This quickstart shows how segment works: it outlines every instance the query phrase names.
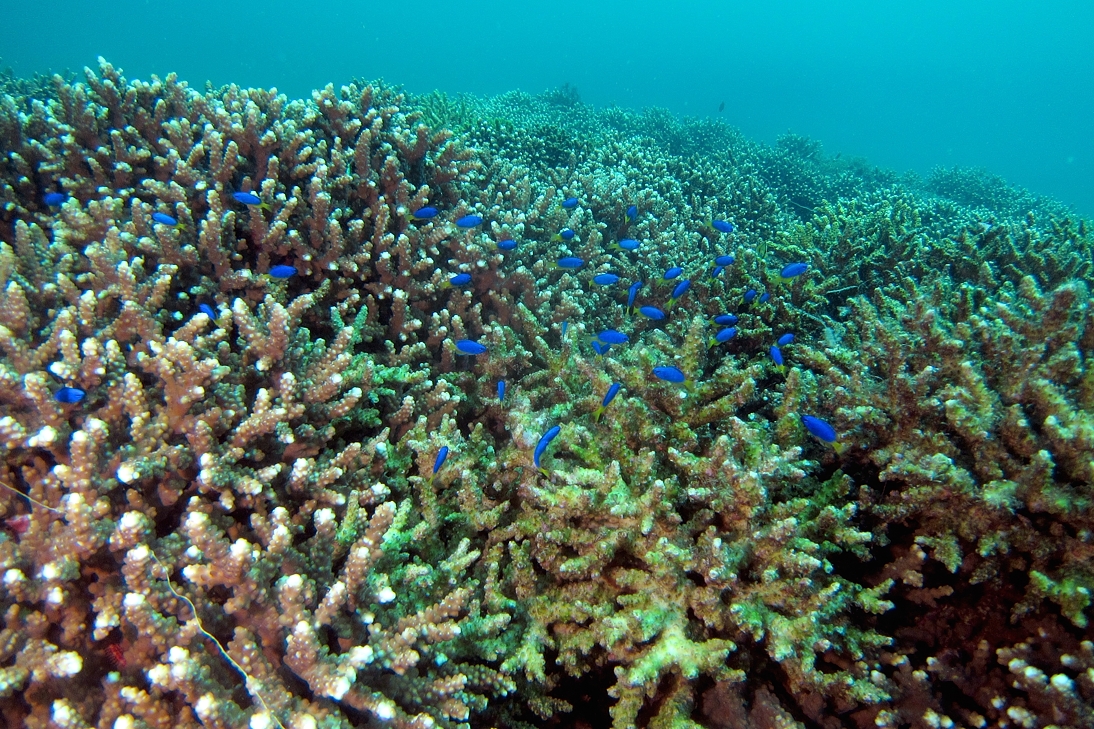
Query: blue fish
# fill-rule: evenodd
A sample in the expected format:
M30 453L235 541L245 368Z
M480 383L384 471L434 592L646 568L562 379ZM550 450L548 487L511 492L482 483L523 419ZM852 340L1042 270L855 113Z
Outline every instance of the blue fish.
M561 325L561 339L565 339L568 329L568 322L564 321Z
M653 368L652 373L659 379L668 382L677 384L686 382L686 378L682 371L674 366L659 366Z
M632 221L637 218L638 211L637 206L632 204L627 208L626 213L627 218Z
M778 338L777 343L778 346L784 346L789 344L793 342L796 336L792 333L787 333Z
M594 276L592 280L594 284L605 286L612 285L618 282L621 278L617 275L612 273L603 273Z
M546 476L547 474L545 470L540 467L540 459L553 439L559 435L561 428L556 425L549 429L540 439L535 447L533 460L535 467L541 471Z
M735 229L732 223L721 220L713 220L711 226L716 230L723 233L732 233Z
M727 254L716 257L714 263L719 266L727 266L732 265L735 261L735 256Z
M724 343L732 339L738 334L738 330L734 327L728 327L722 329L713 337L709 341L708 347L712 347L717 344Z
M673 306L679 298L683 296L689 289L691 285L691 281L688 279L684 279L675 286L669 301L669 307Z
M481 216L474 214L469 214L458 218L455 222L456 226L462 229L467 229L475 227L479 225L483 222L483 218Z
M629 337L624 333L614 330L606 330L597 335L597 337L600 341L609 344L623 344L629 342Z
M664 280L672 280L678 277L683 273L683 269L680 267L672 267L664 272L663 277Z
M809 268L809 264L807 263L798 262L789 264L782 269L780 273L780 281L785 283L805 273Z
M499 250L507 251L514 250L517 246L517 242L512 239L504 239L497 242L497 246Z
M173 227L178 225L178 220L172 216L161 212L153 212L151 215L151 219L156 222L168 226Z
M410 216L416 220L428 220L433 218L438 215L439 211L438 208L431 206L425 206L413 211Z
M473 340L459 340L454 344L459 353L473 356L483 354L487 352L487 347Z
M563 228L556 236L556 240L564 240L569 241L573 239L576 235L573 230L568 228Z
M562 201L562 207L568 209L572 209L576 207L579 201L577 197L571 197Z
M743 300L746 304L752 302L756 297L758 293L755 289L748 289L743 296Z
M770 292L765 292L759 296L758 301L759 304L766 303L770 298Z
M738 321L738 317L732 314L722 314L714 317L712 321L716 324L727 326L736 324Z
M209 318L214 320L217 319L217 314L213 307L205 303L201 303L198 307L199 311L207 315Z
M716 265L712 270L710 275L712 279L717 278L721 273L725 267L720 265Z
M826 421L817 417L808 415L802 415L801 420L804 426L809 433L818 439L834 448L838 454L843 452L845 448L844 444L838 442L838 436L833 426Z
M68 197L65 193L59 192L51 192L44 194L42 200L47 206L54 207L60 206Z
M634 305L638 290L645 284L641 281L634 281L628 289L627 309L629 314L633 314Z
M603 356L608 352L610 348L610 344L603 344L595 340L591 340L591 345L594 350L598 356Z
M58 402L66 404L73 404L82 401L86 396L86 391L80 388L68 387L61 387L54 395L54 399Z
M504 400L506 389L506 384L504 380L499 380L497 384L497 392L499 401Z
M603 399L601 404L598 409L594 412L594 422L598 422L602 414L615 397L621 388L621 383L613 383L609 388Z
M777 367L781 369L784 368L784 359L780 349L775 345L770 347L769 353L772 359L775 363Z
M641 314L652 320L657 321L663 320L666 315L662 310L652 306L642 306L639 310Z
M639 242L635 239L627 238L628 239L623 239L618 242L618 247L625 251L632 251L636 250L639 246Z
M231 195L238 202L247 205L254 205L263 206L265 205L261 199L261 198L254 194L249 192L236 192Z
M464 272L451 277L445 284L448 286L463 286L471 282L471 274Z
M449 453L449 446L442 446L439 450L435 459L432 471L434 475L438 472L443 465Z
M556 265L561 268L574 270L580 268L584 265L584 261L581 258L570 256L561 258L558 260Z
M297 274L297 270L294 266L281 264L283 265L276 265L270 268L269 273L270 276L277 279L287 279Z

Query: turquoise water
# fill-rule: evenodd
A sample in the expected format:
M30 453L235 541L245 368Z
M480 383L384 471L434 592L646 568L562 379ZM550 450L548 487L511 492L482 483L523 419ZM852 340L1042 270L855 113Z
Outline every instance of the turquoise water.
M92 65L100 54L134 79L174 71L189 82L273 86L295 97L330 82L379 77L421 94L434 89L490 95L516 89L535 93L570 82L587 104L635 107L659 106L693 116L719 115L752 138L770 142L788 130L821 140L827 152L863 156L882 167L926 173L938 165L982 166L1033 192L1054 196L1088 217L1094 213L1094 4L1087 2L871 2L667 3L641 2L544 3L469 2L299 4L286 2L231 3L118 0L75 7L24 3L6 10L0 57L20 75Z
M580 3L422 2L411 5L348 2L325 7L284 2L190 3L119 0L108 5L49 9L26 2L8 10L0 56L18 75L91 65L100 54L134 78L173 71L193 83L275 86L293 96L352 77L383 78L420 94L432 90L494 94L518 88L533 93L570 82L588 104L635 107L662 106L682 115L718 115L753 138L768 141L789 130L821 140L827 151L863 156L882 166L925 173L937 165L981 166L1035 192L1054 196L1088 217L1094 213L1094 4L1079 2L851 2L697 3L609 2Z

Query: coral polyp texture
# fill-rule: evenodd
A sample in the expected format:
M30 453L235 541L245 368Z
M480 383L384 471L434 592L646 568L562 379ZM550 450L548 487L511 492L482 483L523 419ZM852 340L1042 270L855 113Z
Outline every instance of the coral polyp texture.
M819 143L789 134L772 147L750 142L722 123L584 106L571 86L539 96L409 97L386 85L355 82L293 101L273 90L192 88L174 77L131 82L103 60L81 80L0 81L0 512L0 708L7 726L48 727L572 727L1075 728L1094 726L1094 306L1094 237L1080 218L982 171L939 170L926 180L827 155Z

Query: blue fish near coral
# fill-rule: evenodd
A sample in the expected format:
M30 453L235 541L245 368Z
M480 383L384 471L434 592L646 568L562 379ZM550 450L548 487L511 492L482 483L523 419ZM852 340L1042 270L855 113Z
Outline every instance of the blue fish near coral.
M483 222L483 218L481 216L474 214L470 214L458 218L455 222L456 226L462 229L469 229L479 225Z
M635 239L628 238L618 241L618 247L623 250L629 252L636 250L639 246L639 242Z
M629 314L633 314L634 305L638 291L644 284L641 280L633 282L628 289L627 310Z
M438 208L431 206L425 206L411 212L411 217L415 220L422 221L431 219L437 216L439 212Z
M270 276L277 279L288 279L297 274L297 269L290 265L282 265L274 265L269 271Z
M603 399L601 404L594 413L594 422L598 422L602 414L615 397L621 388L621 383L613 383L609 388Z
M59 207L67 198L67 194L60 192L51 192L44 194L42 200L47 206L54 207Z
M198 307L199 311L207 315L211 319L215 320L217 317L216 311L208 304L204 303L200 303Z
M472 356L480 355L488 352L487 347L473 340L458 340L455 344L456 349L459 353Z
M672 267L665 271L663 275L663 280L672 280L678 277L683 273L683 269L680 267Z
M838 442L838 436L836 431L832 425L826 421L817 417L809 415L801 415L801 421L808 432L819 440L829 445L833 446L837 453L842 453L844 445Z
M668 305L671 308L689 289L691 285L691 281L688 279L684 279L677 284L674 289L670 298Z
M653 368L652 373L659 379L671 383L678 384L686 382L686 377L683 372L674 366L659 366Z
M778 370L781 371L785 370L785 365L783 356L777 344L770 347L769 353Z
M592 280L595 285L608 286L617 283L621 279L618 275L611 273L604 273L594 276Z
M713 337L709 341L709 347L712 347L718 344L724 343L734 338L738 334L738 330L734 327L728 327L722 329Z
M608 352L610 348L610 344L605 344L595 340L591 341L591 345L595 353L599 356L603 356Z
M573 209L578 205L579 201L577 197L570 197L563 200L561 204L563 208L568 209Z
M712 319L713 323L718 325L729 326L736 324L738 321L738 317L732 314L724 314L716 316Z
M451 277L446 283L446 285L455 287L467 285L471 282L472 278L469 273L464 272Z
M784 346L789 344L793 342L796 336L792 333L786 333L778 338L777 343L778 346Z
M731 265L735 262L735 256L727 254L725 255L721 255L715 258L715 265L724 267Z
M581 268L584 264L584 262L581 258L571 256L558 259L557 264L556 262L557 267L567 269L573 270Z
M573 230L568 228L564 228L557 234L553 238L553 240L557 241L561 240L570 241L574 239L576 234Z
M638 211L637 206L632 204L627 208L626 212L626 216L630 221L634 221L637 217Z
M504 400L506 389L506 384L504 380L499 380L497 384L497 388L498 400L500 401Z
M715 220L710 223L712 227L719 232L724 233L732 233L735 229L732 223L722 220Z
M260 197L250 192L236 192L231 195L239 203L247 205L259 206L263 206L264 204Z
M748 289L743 296L744 303L748 304L755 300L758 294L756 290L752 289Z
M174 217L168 214L161 212L153 212L151 215L151 219L157 223L171 227L178 226L178 220Z
M710 276L713 279L715 279L721 274L725 267L718 265L712 268Z
M556 425L551 428L541 437L536 446L534 452L533 461L536 468L540 470L543 475L548 475L545 469L541 467L540 461L550 443L559 435L561 428Z
M623 344L629 342L629 337L624 333L614 330L604 330L596 337L602 342L609 344Z
M54 395L54 399L58 402L66 404L73 404L81 402L86 396L86 391L80 388L68 387L61 387Z
M508 251L514 250L517 246L517 242L512 239L504 239L497 242L497 246L499 250Z
M639 308L639 311L642 315L652 320L657 321L663 320L667 315L662 310L652 306L644 306Z
M798 262L789 264L782 269L779 277L781 282L786 283L803 274L809 269L809 263Z
M435 474L440 470L446 460L449 453L449 446L442 446L438 452L433 466L432 473Z

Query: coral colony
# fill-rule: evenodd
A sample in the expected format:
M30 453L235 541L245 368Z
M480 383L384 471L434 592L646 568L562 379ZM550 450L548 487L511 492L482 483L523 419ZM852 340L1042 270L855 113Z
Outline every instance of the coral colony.
M718 123L582 106L565 94L406 98L382 85L329 86L305 100L233 86L199 92L174 78L128 81L104 61L83 80L5 81L0 103L0 514L0 710L7 726L71 729L427 727L1074 728L1094 726L1094 331L1092 235L1072 214L982 173L939 169L928 179L897 177L790 135L763 147Z

